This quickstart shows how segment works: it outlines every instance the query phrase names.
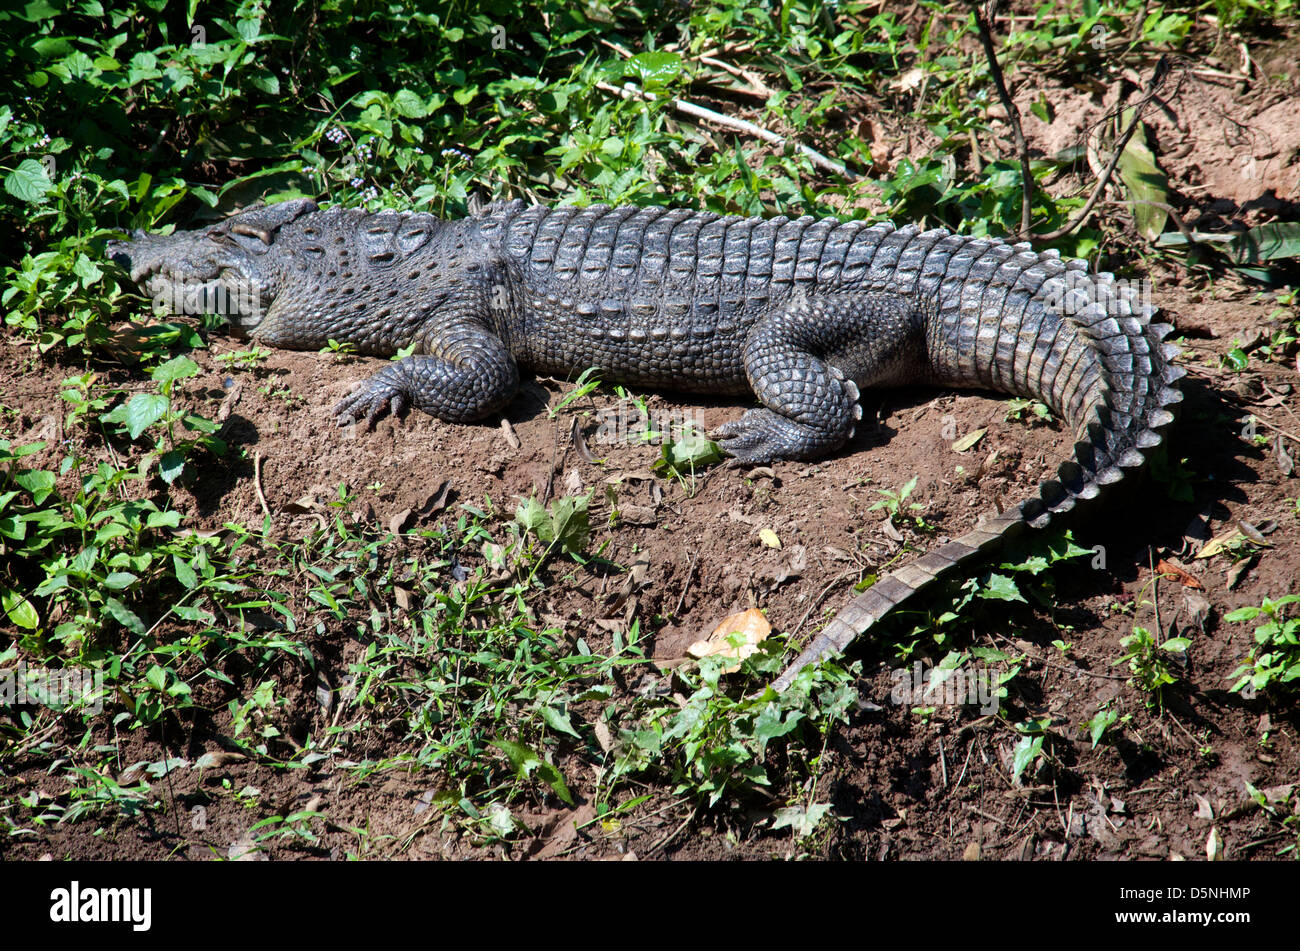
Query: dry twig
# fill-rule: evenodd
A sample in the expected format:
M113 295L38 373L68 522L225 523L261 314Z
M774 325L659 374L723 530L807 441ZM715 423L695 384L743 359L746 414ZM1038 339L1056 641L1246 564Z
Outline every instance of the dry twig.
M732 117L681 99L672 99L671 104L675 110L685 115L745 134L783 148L789 140L784 136L745 120ZM801 143L793 143L794 147L808 158L814 166L854 181L860 177L844 165ZM620 87L601 81L597 83L597 88L627 99L638 98L649 101L656 101L660 98L652 93L640 90L630 84Z

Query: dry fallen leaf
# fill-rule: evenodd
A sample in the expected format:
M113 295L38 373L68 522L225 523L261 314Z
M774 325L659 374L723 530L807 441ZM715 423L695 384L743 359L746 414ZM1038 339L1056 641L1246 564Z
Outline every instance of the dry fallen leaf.
M892 524L892 517L887 517L881 524L882 530L885 535L893 541L901 543L904 539L902 533Z
M1234 526L1217 535L1207 542L1195 556L1195 559L1207 559L1228 549L1245 542L1247 537L1235 526Z
M925 78L925 71L919 67L913 67L890 81L890 85L901 92L905 92L919 87Z
M1185 587L1201 591L1206 590L1200 581L1172 560L1163 559L1157 563L1156 570L1178 581Z
M503 418L500 425L500 429L503 436L512 449L518 450L521 446L521 443L514 431L508 419Z
M1212 827L1206 842L1206 852L1208 861L1220 861L1223 857L1223 842L1216 827Z
M395 535L402 533L407 526L411 519L412 514L412 509L408 507L389 516L387 524L388 530Z
M771 625L759 609L751 609L741 613L730 615L717 625L709 637L691 644L686 650L687 655L696 659L716 655L741 660L757 652L757 645L767 638L771 631ZM739 633L744 640L739 647L731 645L729 635ZM732 673L740 669L740 664L725 668L724 673Z
M981 428L973 431L962 437L951 444L952 450L959 453L967 451L975 446L983 437L987 432L987 428Z
M1196 818L1208 818L1209 821L1214 821L1214 807L1210 804L1210 800L1206 798L1198 792L1192 792L1196 799Z

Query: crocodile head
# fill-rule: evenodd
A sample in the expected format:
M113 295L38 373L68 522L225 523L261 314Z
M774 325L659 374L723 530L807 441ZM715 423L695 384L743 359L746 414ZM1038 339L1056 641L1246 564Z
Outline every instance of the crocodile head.
M108 256L128 271L133 281L153 300L155 312L194 315L213 313L225 315L236 330L247 334L258 326L281 288L284 257L276 248L277 232L297 218L316 210L314 202L299 200L244 212L209 228L164 235L135 230L128 239L110 241L106 249Z

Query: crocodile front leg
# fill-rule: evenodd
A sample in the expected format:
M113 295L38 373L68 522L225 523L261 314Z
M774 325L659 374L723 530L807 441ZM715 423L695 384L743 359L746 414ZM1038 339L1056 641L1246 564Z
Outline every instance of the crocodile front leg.
M919 367L919 327L909 303L902 297L876 291L802 298L758 321L745 342L744 361L749 382L764 407L747 411L741 419L722 425L715 433L723 449L743 464L760 464L776 459L812 459L839 448L853 436L855 424L861 417L858 387L894 382Z
M519 379L516 363L501 339L479 324L463 324L455 327L440 330L428 353L409 356L374 374L333 408L341 426L364 419L370 425L388 409L396 415L411 406L449 422L462 423L476 420L507 405L517 392Z

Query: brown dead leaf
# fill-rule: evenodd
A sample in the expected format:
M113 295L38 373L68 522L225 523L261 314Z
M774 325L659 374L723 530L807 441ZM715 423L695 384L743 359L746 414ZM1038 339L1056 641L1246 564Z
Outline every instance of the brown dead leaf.
M709 637L691 644L685 651L688 656L698 659L708 656L721 656L741 660L757 652L757 645L768 637L771 631L771 624L759 609L750 609L741 613L730 615L717 625ZM743 642L739 647L733 646L728 639L732 633L742 634ZM732 673L740 669L740 664L725 668L725 673Z
M446 507L451 487L450 480L442 480L419 508L420 514L424 516L432 515Z
M570 468L566 474L564 485L564 489L566 494L573 496L581 495L583 492L583 485L581 474L577 468Z
M401 586L394 586L393 593L395 602L398 608L402 610L409 611L412 603L412 592Z
M389 531L395 535L400 534L406 528L412 517L412 511L409 507L389 516L387 526Z
M1279 469L1285 476L1289 477L1293 475L1295 467L1295 463L1292 456L1288 451L1283 437L1279 434L1275 439L1274 447L1275 453L1275 459Z
M223 398L215 417L215 422L221 424L226 422L229 418L232 410L242 397L243 389L243 380L235 382Z
M906 92L919 87L925 79L925 70L919 67L913 67L890 81L891 86L901 92Z
M1255 565L1258 561L1258 554L1254 554L1232 565L1225 573L1225 583L1227 588L1231 590L1236 588L1243 578Z
M555 829L535 855L536 859L543 860L556 858L573 845L578 836L578 827L585 825L597 817L594 806L583 803L570 815L564 816Z
M596 458L591 451L587 442L577 423L578 419L574 416L574 421L570 431L571 441L576 454L581 461L587 464L593 464Z
M1205 590L1203 585L1198 579L1183 568L1174 559L1163 559L1157 563L1156 571L1180 582L1185 587L1200 591Z
M1194 797L1197 803L1195 814L1196 818L1212 821L1214 820L1214 810L1208 798L1198 793L1194 793Z

